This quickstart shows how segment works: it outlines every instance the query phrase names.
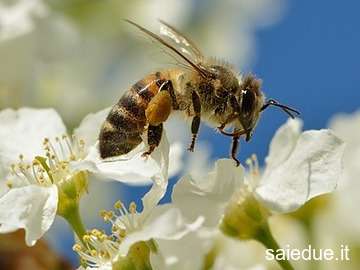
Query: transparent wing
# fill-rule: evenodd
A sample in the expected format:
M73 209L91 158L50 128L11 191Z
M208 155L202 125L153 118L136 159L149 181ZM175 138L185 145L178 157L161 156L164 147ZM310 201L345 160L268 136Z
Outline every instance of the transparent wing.
M160 35L164 36L170 39L175 45L177 49L181 52L186 55L195 62L198 63L202 61L204 57L200 50L195 44L193 41L188 38L174 27L165 22L161 20L159 20L160 24Z
M211 72L205 69L200 63L200 58L195 57L194 59L192 52L188 55L181 51L181 47L179 50L177 44L173 45L156 34L150 31L134 22L129 20L124 20L127 22L138 28L139 30L143 32L149 36L154 40L158 42L162 45L168 50L175 55L181 58L184 64L191 68L195 70L203 77L207 77L212 76ZM171 27L167 29L171 30Z

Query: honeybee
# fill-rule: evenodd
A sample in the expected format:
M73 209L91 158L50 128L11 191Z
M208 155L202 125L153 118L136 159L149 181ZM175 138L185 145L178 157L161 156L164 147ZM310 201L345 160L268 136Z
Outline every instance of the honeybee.
M173 111L179 111L192 120L191 127L192 138L188 150L193 152L199 130L200 124L202 120L217 128L221 134L232 137L232 143L230 155L238 167L237 151L240 137L244 136L246 141L250 140L254 129L259 119L261 112L270 106L275 106L280 108L292 118L299 112L272 99L266 100L261 87L261 80L251 74L239 75L230 65L205 57L194 43L173 27L163 21L160 21L160 32L163 38L130 20L126 20L181 60L183 68L176 68L153 72L137 82L128 90L112 108L101 128L99 139L99 150L102 158L114 157L128 153L143 141L141 136L146 130L149 149L142 156L147 156L151 154L161 141L164 123ZM229 127L233 127L233 132L224 131Z

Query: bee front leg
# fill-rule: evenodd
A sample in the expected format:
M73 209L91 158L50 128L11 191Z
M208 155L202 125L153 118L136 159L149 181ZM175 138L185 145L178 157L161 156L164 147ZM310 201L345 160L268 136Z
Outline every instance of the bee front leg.
M149 124L147 135L148 139L147 137L149 148L149 150L143 153L142 156L145 157L149 156L160 143L162 135L163 128L163 124L162 123L156 126L150 125Z
M239 166L240 165L240 161L237 158L237 153L239 145L239 140L240 136L238 134L237 136L233 136L233 139L231 149L231 158L236 162L236 166Z
M200 119L201 107L200 98L196 92L194 90L192 93L192 104L194 109L195 115L192 120L191 130L192 132L192 140L190 145L188 149L189 151L193 152L194 150L196 140L199 130L201 118Z

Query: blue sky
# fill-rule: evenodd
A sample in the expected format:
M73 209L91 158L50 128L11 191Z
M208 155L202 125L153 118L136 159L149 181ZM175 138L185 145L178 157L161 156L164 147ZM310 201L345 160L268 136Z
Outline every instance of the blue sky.
M263 89L268 97L275 98L300 110L305 129L326 127L330 118L335 114L341 112L352 112L360 108L360 59L358 51L360 47L360 14L359 16L360 2L355 0L341 1L303 1L288 1L287 8L283 18L275 25L261 30L256 33L257 58L255 64L249 69L264 80ZM251 142L242 144L239 158L243 160L251 154L255 152L262 161L266 154L268 145L275 131L287 118L285 114L275 109L270 109L264 113ZM211 132L205 132L201 137L211 141L213 145L229 144L228 139ZM226 156L228 152L228 147L218 147L214 152L214 157Z

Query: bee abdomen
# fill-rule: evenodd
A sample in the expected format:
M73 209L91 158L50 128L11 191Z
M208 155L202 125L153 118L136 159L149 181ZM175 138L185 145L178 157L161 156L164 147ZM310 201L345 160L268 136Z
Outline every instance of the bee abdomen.
M107 117L105 122L102 127L99 138L99 148L101 157L104 158L122 155L127 153L134 149L142 140L140 136L143 132L147 122L146 120L145 111L149 103L159 90L159 88L156 82L157 76L154 74L148 76L134 84L129 91L126 92L114 106Z

